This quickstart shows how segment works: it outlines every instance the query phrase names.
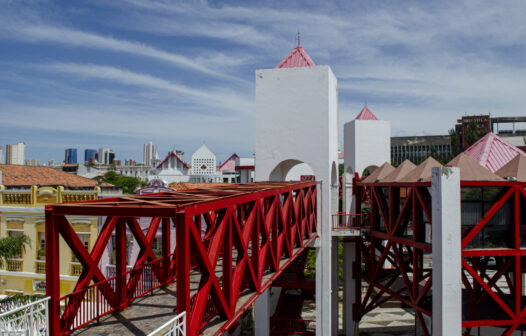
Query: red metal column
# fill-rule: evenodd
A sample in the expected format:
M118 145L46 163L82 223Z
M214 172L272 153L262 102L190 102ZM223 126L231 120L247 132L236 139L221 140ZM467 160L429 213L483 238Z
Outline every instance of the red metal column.
M60 286L59 263L59 233L52 210L46 208L45 212L46 220L45 228L46 227L45 235L46 239L46 296L50 297L49 304L49 310L48 327L50 336L56 336L60 335Z
M176 253L177 261L176 265L177 269L177 284L176 282L177 290L177 314L187 311L187 321L191 321L190 313L190 253L189 242L190 238L189 231L190 230L189 226L193 225L192 218L178 213L176 217Z
M232 275L233 271L232 266L232 250L233 246L232 241L232 232L233 216L235 216L235 212L231 208L227 210L226 226L227 225L224 233L223 240L222 263L223 289L224 295L227 301L229 308L235 310L235 299L237 299L232 290L232 283L233 279Z
M119 218L116 227L116 277L117 275L116 284L116 291L117 295L116 306L119 309L123 309L127 306L126 283L126 275L124 274L126 271L126 222L123 218Z
M162 218L162 255L163 259L162 266L163 281L166 285L171 282L170 261L170 256L169 258L171 246L170 235L171 232L170 227L170 218Z

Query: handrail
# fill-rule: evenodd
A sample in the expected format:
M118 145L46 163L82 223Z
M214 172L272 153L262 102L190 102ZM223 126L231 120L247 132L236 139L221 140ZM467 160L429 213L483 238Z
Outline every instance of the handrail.
M24 305L20 307L8 311L0 314L0 319L4 317L5 316L10 315L19 311L29 308L34 305L36 305L47 301L51 298L50 297L46 297L46 298L41 299Z
M161 332L165 331L170 325L173 325L173 329L179 329L182 333L182 335L179 335L177 332L169 335L177 336L185 336L186 334L186 311L184 311L168 321L164 324L147 335L150 336L154 336ZM182 321L178 323L179 320L183 320ZM178 330L174 330L172 331L176 331Z

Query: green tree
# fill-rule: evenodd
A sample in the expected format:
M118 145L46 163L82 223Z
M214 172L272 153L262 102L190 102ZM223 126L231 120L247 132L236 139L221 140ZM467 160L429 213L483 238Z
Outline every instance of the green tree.
M30 244L30 240L28 236L24 235L20 235L18 236L6 237L0 239L0 268L4 268L7 263L8 259L18 257L21 251L25 251L25 247Z
M470 146L472 145L486 134L488 133L488 130L484 128L480 128L475 120L472 120L468 125L466 128L465 133L463 136L466 141L467 145Z
M455 157L462 152L462 145L460 140L460 136L458 132L454 129L449 130L449 132L451 139L451 144L452 152L452 156Z
M113 185L122 187L124 194L134 194L137 188L145 186L146 182L134 177L128 177L117 173L116 171L110 170L104 174L103 179L104 182L108 183Z

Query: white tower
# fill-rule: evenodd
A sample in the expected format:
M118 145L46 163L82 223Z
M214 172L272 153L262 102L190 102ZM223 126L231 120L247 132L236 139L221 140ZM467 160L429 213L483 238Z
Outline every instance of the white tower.
M256 135L255 148L256 152L255 171L256 181L268 181L299 180L300 175L314 175L318 184L318 232L320 236L320 242L317 247L316 266L316 321L317 335L327 335L336 334L337 326L337 299L337 288L332 293L333 275L337 278L338 272L333 271L331 253L331 214L336 213L338 204L338 107L337 80L329 66L316 66L302 47L298 45L275 69L256 70ZM259 328L256 315L256 330L264 330Z
M349 122L344 125L344 171L343 182L345 187L344 198L344 203L346 212L353 212L351 201L352 189L352 179L355 173L361 176L366 168L371 171L382 165L383 163L391 161L390 144L390 121L384 120L380 120L366 105L355 119Z

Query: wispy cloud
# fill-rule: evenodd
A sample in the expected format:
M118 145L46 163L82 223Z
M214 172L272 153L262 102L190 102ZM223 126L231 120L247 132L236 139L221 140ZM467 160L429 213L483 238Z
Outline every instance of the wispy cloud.
M177 94L177 98L183 101L191 101L220 109L224 109L226 105L232 112L236 111L243 114L250 113L250 103L248 99L228 90L208 89L204 88L200 90L150 75L138 73L110 66L106 66L91 64L63 63L57 63L45 65L36 65L35 68L49 71L66 73L76 75L82 78L93 78L117 82L121 84L138 86L149 89L159 89L168 91L172 93Z
M15 38L32 42L49 42L76 47L100 49L137 55L155 59L174 65L180 68L189 69L209 75L220 77L227 77L234 78L213 68L206 66L204 62L200 62L195 59L182 55L161 50L143 43L114 38L63 27L58 27L42 24L22 24L13 26L0 24L0 27L4 29L4 37L12 39Z

